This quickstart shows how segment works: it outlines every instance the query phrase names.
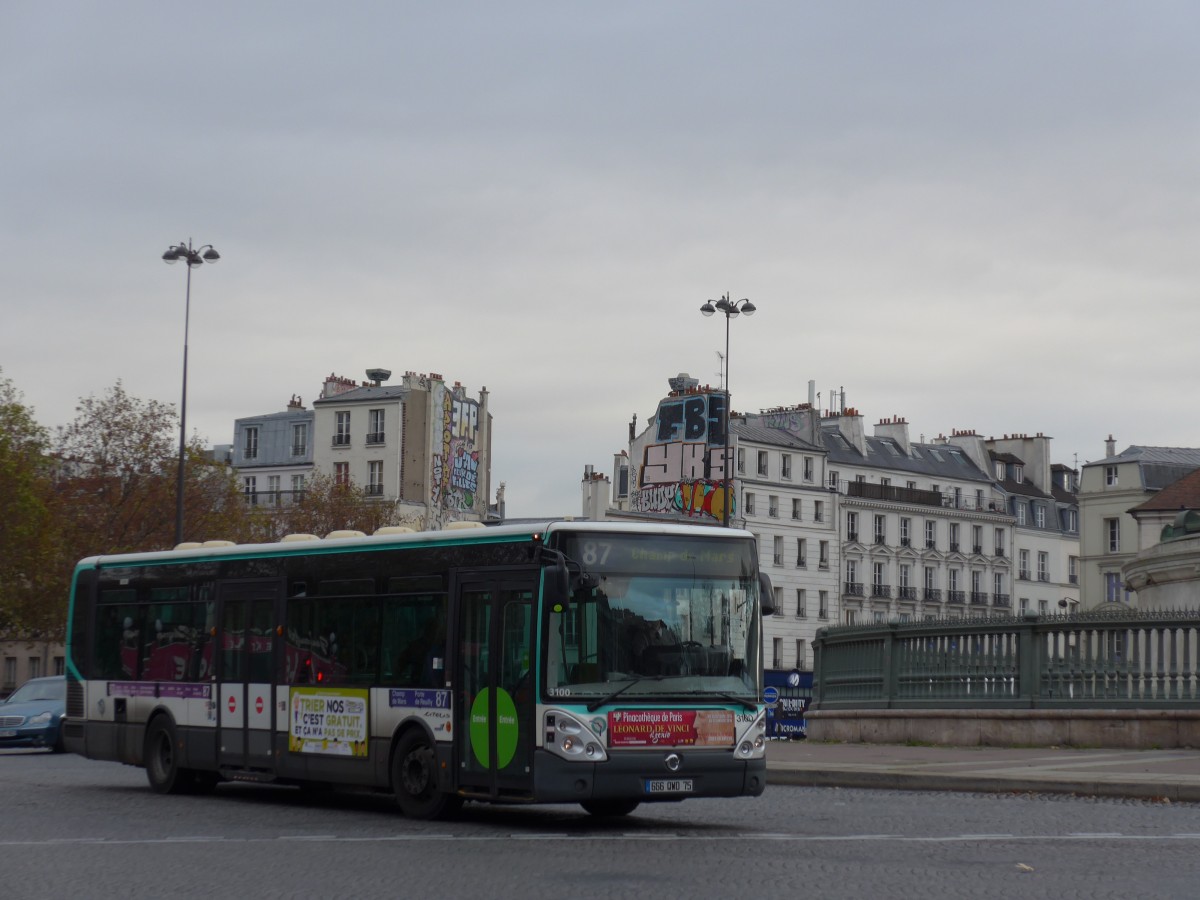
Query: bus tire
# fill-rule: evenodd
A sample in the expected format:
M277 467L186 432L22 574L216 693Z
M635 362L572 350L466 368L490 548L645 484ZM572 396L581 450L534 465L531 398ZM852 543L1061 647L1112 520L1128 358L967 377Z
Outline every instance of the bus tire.
M433 819L445 816L457 809L460 804L457 798L443 792L438 787L437 757L432 741L422 730L416 729L409 731L400 739L393 754L391 770L393 790L402 813L407 817L417 819Z
M179 768L174 724L165 716L160 716L152 721L146 733L144 760L149 784L155 792L163 794L175 794L186 793L195 785L190 773L185 772Z
M593 799L581 801L582 808L591 815L598 817L616 817L628 815L640 805L640 801L634 799L622 798L620 799Z

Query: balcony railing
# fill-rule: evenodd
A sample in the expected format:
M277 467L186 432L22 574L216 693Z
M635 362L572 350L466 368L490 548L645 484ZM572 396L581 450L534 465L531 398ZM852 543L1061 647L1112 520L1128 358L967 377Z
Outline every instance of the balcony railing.
M871 590L871 597L876 598L891 598L891 589L890 585L882 584L873 584Z
M971 591L970 601L972 605L987 605L987 595L985 592Z
M950 590L948 593L948 602L958 604L963 604L965 601L965 591L957 590Z
M897 593L897 598L900 600L915 601L917 598L917 592L915 587L909 586L899 586Z
M849 531L847 534L847 540L852 541L857 541L858 537L858 531Z
M366 435L365 441L367 445L377 445L385 443L385 432L374 432Z
M994 556L1001 558L1005 558L1005 553L1004 548L1000 547L996 547L994 552Z
M959 542L950 542L949 547L950 552L959 552Z
M982 545L977 544L973 546L973 553L977 555L982 555L983 551Z
M369 484L364 487L364 493L368 496L382 496L384 492L384 486L381 484Z
M351 436L348 434L335 434L332 439L332 446L336 447L349 446L351 443Z
M877 545L886 545L886 538L884 535L880 535L876 534L873 542Z
M844 593L848 596L856 596L860 597L864 596L864 587L862 583L852 582L846 582L844 585Z
M926 539L926 549L936 549L936 541L932 539Z
M943 506L942 495L938 492L870 483L863 481L854 481L846 484L845 496L929 506Z
M923 592L923 599L926 601L937 602L941 602L942 598L942 593L941 589L933 588L925 588Z
M291 456L305 456L307 453L307 444L293 444L291 448Z
M1011 606L1011 602L1010 595L1005 593L993 593L993 605L997 607L1002 607L1007 608Z

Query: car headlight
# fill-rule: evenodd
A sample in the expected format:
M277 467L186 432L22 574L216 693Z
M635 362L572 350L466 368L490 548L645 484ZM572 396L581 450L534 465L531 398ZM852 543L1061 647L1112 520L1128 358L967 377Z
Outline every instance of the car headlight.
M39 726L49 724L53 718L53 714L51 711L47 711L34 716L27 720L27 724L33 726Z

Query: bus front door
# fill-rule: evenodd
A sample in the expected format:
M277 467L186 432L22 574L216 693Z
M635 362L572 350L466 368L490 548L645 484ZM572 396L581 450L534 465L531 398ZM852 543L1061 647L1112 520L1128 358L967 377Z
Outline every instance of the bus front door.
M468 793L517 798L532 796L535 695L533 664L533 623L538 572L525 575L463 581L458 586L459 610L454 671L458 787Z
M275 725L274 675L276 671L276 607L282 590L278 581L265 581L223 583L218 598L218 643L220 664L216 672L218 713L218 764L222 769L256 770L265 774L272 771L272 741Z

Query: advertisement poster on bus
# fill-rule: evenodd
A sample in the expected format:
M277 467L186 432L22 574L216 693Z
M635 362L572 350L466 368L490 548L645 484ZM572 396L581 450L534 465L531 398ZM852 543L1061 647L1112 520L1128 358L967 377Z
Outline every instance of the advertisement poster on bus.
M695 746L728 746L734 743L734 713L729 710L619 710L608 713L609 746L616 747Z
M307 753L366 758L368 754L368 690L328 688L292 688L290 692L289 736L289 751L296 753Z

